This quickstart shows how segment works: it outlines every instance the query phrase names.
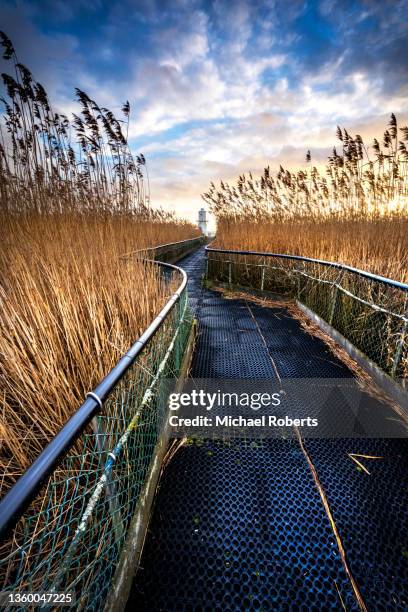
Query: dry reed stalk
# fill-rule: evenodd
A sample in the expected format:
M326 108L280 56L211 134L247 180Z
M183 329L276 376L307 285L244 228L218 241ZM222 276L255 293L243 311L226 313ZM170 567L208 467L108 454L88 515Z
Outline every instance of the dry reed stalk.
M343 566L350 583L353 590L354 596L357 602L361 612L367 612L367 608L366 606L358 585L352 573L348 563L345 549L338 529L331 510L326 494L318 476L317 471L310 456L305 447L300 433L298 428L294 427L300 447L305 457L322 501L325 511L330 523L337 545Z

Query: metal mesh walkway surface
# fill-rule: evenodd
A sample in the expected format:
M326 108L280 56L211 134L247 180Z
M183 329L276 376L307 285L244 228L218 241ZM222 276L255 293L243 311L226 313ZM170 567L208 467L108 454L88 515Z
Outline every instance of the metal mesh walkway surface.
M139 570L134 581L128 605L128 610L359 610L408 610L408 473L407 440L333 439L306 439L302 443L294 439L190 440L179 449L164 471L157 494L149 530ZM201 279L204 269L204 250L200 249L180 262L189 275L190 303L200 324L191 373L193 378L246 379L277 378L352 377L351 371L333 355L323 341L306 333L284 307L266 308L243 299L226 299L217 292L202 288ZM318 484L324 492L329 508L325 507ZM338 535L344 548L345 565L340 549ZM351 459L352 454L360 457L360 465Z

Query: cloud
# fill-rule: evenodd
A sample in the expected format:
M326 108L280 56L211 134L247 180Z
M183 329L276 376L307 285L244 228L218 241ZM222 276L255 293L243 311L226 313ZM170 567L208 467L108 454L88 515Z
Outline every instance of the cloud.
M11 5L3 5L0 14L1 28L11 38L20 61L29 67L37 80L45 85L56 103L65 97L63 91L68 80L74 79L74 75L78 76L78 65L81 58L77 55L78 47L78 41L72 33L54 32L46 35L39 31L32 21L32 13L30 8L19 10ZM10 72L12 68L10 62L6 62L0 57L0 66L1 72Z
M143 151L147 157L154 201L195 218L201 195L211 180L232 179L244 171L260 172L265 165L303 165L306 150L311 149L315 163L322 161L335 143L335 126L339 124L370 139L381 134L390 112L395 112L405 121L408 96L407 21L408 0L368 0L336 2L332 0L295 0L289 3L278 0L150 0L86 3L80 0L69 3L41 1L34 4L6 4L0 8L1 25L12 37L23 59L51 91L53 99L65 110L72 110L74 85L82 87L101 104L117 111L127 98L131 104L130 138L135 151Z

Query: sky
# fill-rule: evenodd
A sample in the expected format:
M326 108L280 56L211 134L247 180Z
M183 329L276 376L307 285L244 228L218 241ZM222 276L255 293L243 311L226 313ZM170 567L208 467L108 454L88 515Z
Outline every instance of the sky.
M66 113L78 111L74 93L75 86L83 89L100 104L118 113L124 101L129 100L131 107L130 144L135 153L143 153L147 159L153 203L195 221L203 203L200 196L208 188L210 181L233 180L243 172L260 173L267 164L276 169L280 163L291 168L305 167L305 153L309 149L316 164L323 161L336 143L335 131L337 124L370 140L382 133L392 111L403 125L408 123L408 0L285 0L120 0L21 1L0 0L0 28L12 39L20 61L28 66L36 79L45 86L56 109Z

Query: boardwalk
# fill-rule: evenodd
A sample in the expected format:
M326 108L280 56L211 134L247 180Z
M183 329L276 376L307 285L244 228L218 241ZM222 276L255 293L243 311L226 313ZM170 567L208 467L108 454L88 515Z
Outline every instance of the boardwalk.
M257 441L233 440L229 443L207 441L181 446L165 471L158 492L140 569L134 582L128 608L140 610L287 610L358 609L356 590L369 610L402 610L408 607L408 518L408 465L406 440L328 439L307 439L302 447L296 438ZM269 309L244 300L227 300L218 293L201 287L205 253L201 249L179 263L188 272L190 301L199 322L200 331L194 356L191 375L196 378L236 378L351 377L351 372L327 348L322 341L307 334L283 306ZM354 590L346 573L333 528L315 481L317 474L344 547L347 565L355 582ZM369 475L350 459L349 453L383 457L378 460L361 459L368 467ZM309 463L315 467L315 478Z

